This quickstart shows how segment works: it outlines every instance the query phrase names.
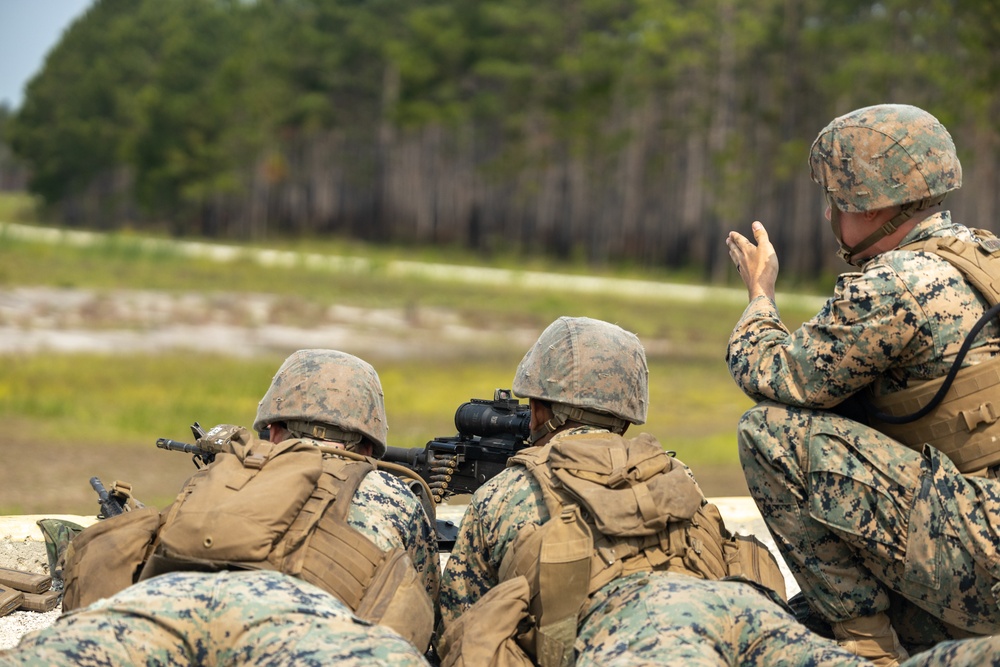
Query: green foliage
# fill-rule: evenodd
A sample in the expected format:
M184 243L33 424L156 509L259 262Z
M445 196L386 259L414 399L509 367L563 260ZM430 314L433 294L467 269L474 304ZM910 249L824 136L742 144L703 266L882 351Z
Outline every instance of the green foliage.
M227 143L221 139L234 114L231 92L226 85L230 72L226 62L233 54L242 23L240 14L233 16L232 6L193 0L174 0L170 3L144 3L136 19L148 16L158 43L148 78L134 102L136 125L125 148L134 167L137 200L144 208L183 218L190 207L195 207L215 194L232 190L233 155L227 152Z
M139 23L134 3L129 0L99 0L66 33L47 58L44 70L27 85L24 104L12 121L8 136L13 150L28 161L32 168L31 189L52 203L82 191L98 178L118 167L123 156L123 149L137 123L131 100L148 80L148 73L160 38L150 25Z
M31 171L30 189L69 224L106 228L168 229L172 234L262 240L280 235L348 234L380 242L422 241L523 249L562 259L578 256L593 265L623 259L678 269L698 268L712 282L727 279L725 248L716 239L760 209L774 214L775 239L796 239L788 270L810 279L829 269L814 232L787 231L821 199L809 184L803 156L813 135L834 115L865 104L895 102L919 104L939 116L962 139L963 161L992 175L1000 72L994 52L1000 23L994 3L936 0L917 6L912 1L638 0L99 0L66 33L26 91L25 104L0 128L20 162ZM992 211L987 192L969 210Z
M0 374L0 413L13 424L29 430L37 438L114 446L153 441L159 436L190 440L189 424L197 419L205 423L245 423L252 420L256 405L281 359L240 359L202 356L194 354L155 356L55 355L47 354L7 359Z

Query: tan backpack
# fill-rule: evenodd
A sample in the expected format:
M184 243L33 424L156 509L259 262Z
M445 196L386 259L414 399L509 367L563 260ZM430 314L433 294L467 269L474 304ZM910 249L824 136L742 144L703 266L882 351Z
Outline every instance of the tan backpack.
M523 577L516 577L503 582L492 588L469 609L447 627L437 646L438 652L441 657L441 667L535 667L536 663L520 644L520 637L531 633L533 629L528 609L531 593L527 580Z
M479 645L490 643L491 635L498 654L510 655L513 641L544 667L571 665L579 615L585 608L591 594L616 578L643 571L672 571L707 579L736 578L752 582L776 600L785 601L784 579L776 560L764 544L752 536L733 536L726 528L717 507L704 502L700 489L682 464L667 454L653 436L646 433L629 440L606 431L560 437L543 446L522 450L510 463L525 466L540 484L551 519L540 526L532 523L522 528L504 556L498 575L501 582L523 579L529 588L529 604L518 624L530 626L513 634L497 622L477 640ZM479 625L478 616L490 614L489 604L477 604L458 619L466 628ZM461 646L445 645L443 651L462 651ZM492 600L494 605L512 600Z
M99 599L110 596L133 584L152 550L161 519L160 513L153 507L144 507L109 518L88 526L71 540L65 550L63 571L64 587L62 606L63 613L86 606Z
M270 569L297 576L335 595L363 619L391 627L421 649L428 647L434 624L434 606L406 551L398 548L385 552L346 522L352 499L365 476L376 468L375 461L305 440L293 439L276 444L258 439L242 427L230 427L221 437L229 441L212 464L190 478L173 503L161 513L154 539L140 546L141 539L118 547L130 553L129 568L116 571L113 585L100 585L101 558L113 544L74 561L74 585L86 591L78 597L80 604L112 593L132 583L134 574L143 580L169 571L217 571L227 569ZM144 565L137 573L133 565L141 556ZM114 525L103 531L114 535ZM85 530L74 542L87 535Z

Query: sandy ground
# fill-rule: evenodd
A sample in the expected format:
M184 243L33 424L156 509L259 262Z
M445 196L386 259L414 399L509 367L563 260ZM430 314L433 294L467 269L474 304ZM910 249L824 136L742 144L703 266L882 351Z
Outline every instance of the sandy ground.
M512 349L528 349L539 333L534 329L511 329L508 322L493 329L465 324L453 310L432 307L371 309L336 304L326 308L259 293L220 294L174 293L145 290L99 290L40 287L0 288L0 355L33 354L46 352L143 353L183 350L247 357L264 353L314 347L350 348L358 356L375 351L382 358L408 358L416 355L446 357L499 346ZM289 309L297 309L309 327L274 323L289 320ZM662 345L663 341L649 341L650 346Z
M36 523L44 515L24 515L18 516L0 517L0 567L40 574L50 574L42 535ZM52 625L61 613L61 606L47 612L15 611L0 619L0 650L14 646L25 633ZM70 515L50 515L86 526L93 522L95 518Z

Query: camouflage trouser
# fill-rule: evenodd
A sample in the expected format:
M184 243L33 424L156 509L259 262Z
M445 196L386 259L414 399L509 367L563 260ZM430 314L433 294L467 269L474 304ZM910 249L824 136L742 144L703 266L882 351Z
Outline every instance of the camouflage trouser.
M152 665L428 665L418 650L390 629L360 621L335 597L301 580L275 572L226 572L215 574L175 572L138 583L117 594L60 617L51 627L26 635L18 646L0 654L0 665L93 666Z
M942 642L927 652L916 654L902 664L901 667L1000 667L1000 636L988 636L958 640L953 640Z
M828 412L793 408L764 401L743 416L738 433L741 458L749 488L783 556L813 609L831 623L887 610L902 642L913 651L945 639L990 634L1000 631L1000 610L993 590L1000 579L1000 544L994 531L1000 528L1000 481L965 478L943 454L928 446L920 454L861 424Z
M846 652L833 642L811 632L790 614L747 583L708 581L677 573L656 572L629 575L607 585L596 593L578 631L576 667L666 665L692 667L727 665L870 665L868 661Z

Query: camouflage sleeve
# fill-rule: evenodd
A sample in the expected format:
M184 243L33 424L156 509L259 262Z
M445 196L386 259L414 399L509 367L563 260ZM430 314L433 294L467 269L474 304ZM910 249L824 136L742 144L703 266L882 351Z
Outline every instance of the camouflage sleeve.
M749 304L730 337L727 358L730 373L739 387L754 400L772 399L786 404L814 408L831 408L872 382L891 366L913 362L916 355L926 354L926 342L932 335L926 313L893 267L878 265L862 274L854 273L841 275L834 295L817 315L792 333L782 324L775 304L765 297L759 297Z
M507 468L475 492L462 520L456 542L445 566L442 578L441 601L442 620L446 626L455 619L498 583L498 570L508 547L522 527L530 523L542 524L549 517L537 483L523 467Z
M484 555L485 550L483 546L486 541L482 531L483 522L480 516L478 504L470 503L462 520L456 542L444 568L441 585L440 608L443 623L446 627L497 583L497 574Z
M433 601L438 599L440 571L437 547L436 533L417 498L398 478L384 471L375 471L365 477L354 496L348 518L349 525L368 537L381 549L405 548L418 573L423 577L425 587Z

